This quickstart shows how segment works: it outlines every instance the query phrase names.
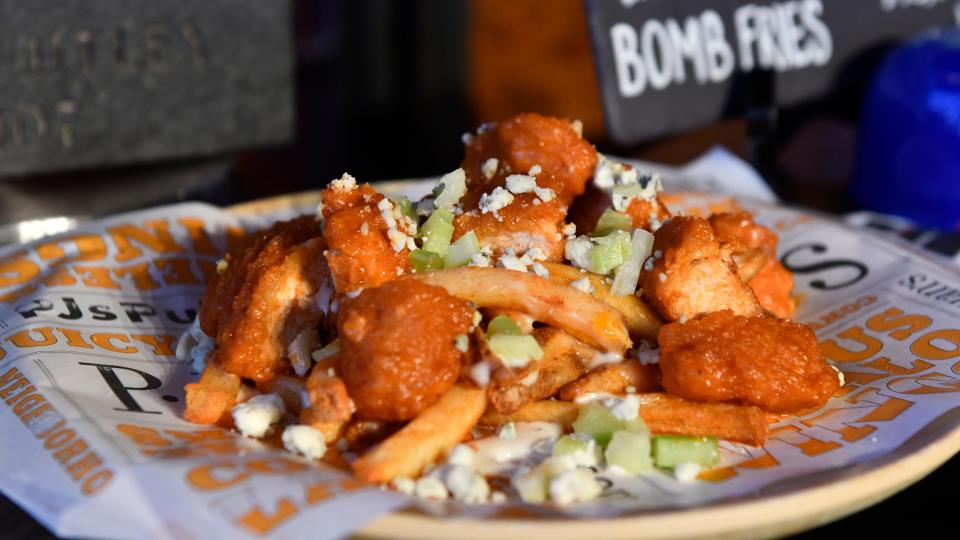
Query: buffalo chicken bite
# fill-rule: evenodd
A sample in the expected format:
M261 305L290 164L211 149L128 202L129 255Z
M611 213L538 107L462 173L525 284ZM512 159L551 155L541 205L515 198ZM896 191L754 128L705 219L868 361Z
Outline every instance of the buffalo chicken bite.
M335 181L323 192L321 210L324 221L323 235L328 245L326 254L336 291L343 293L376 286L396 278L409 270L409 252L416 248L413 237L416 233L416 224L408 217L403 215L392 201L366 184L358 186L352 177L345 175L342 179Z
M814 333L804 325L772 318L746 318L727 310L705 315L682 324L674 323L663 326L659 332L661 383L668 392L690 400L708 402L738 402L757 406L769 412L787 413L821 405L836 391L840 384L838 373L823 357Z
M474 310L469 303L448 294L444 289L410 279L400 279L366 291L342 304L338 324L341 350L337 358L337 372L344 381L356 407L356 417L364 420L393 421L410 420L435 401L454 384L461 370L464 354L456 348L457 337L468 335L473 324Z
M303 331L317 326L325 314L313 300L319 290L328 285L329 277L326 262L322 255L324 246L319 224L314 217L305 216L291 221L281 222L255 236L239 253L227 254L226 267L207 288L202 303L200 321L204 332L216 338L217 347L208 360L230 373L259 382L266 381L289 370L289 363L285 360L287 346Z
M704 313L728 309L741 316L756 317L762 316L762 311L750 289L742 283L728 255L721 251L720 244L707 220L695 217L682 216L673 218L656 232L653 249L654 254L646 263L640 278L643 295L667 320L681 320L685 318L692 318Z
M582 138L567 121L534 114L523 114L482 130L468 138L465 157L462 166L466 174L467 192L460 201L463 211L454 221L456 239L473 230L481 245L487 245L500 254L509 247L519 254L535 247L544 252L548 260L561 260L563 251L563 228L568 206L582 193L595 168L597 154L593 146Z
M753 291L761 307L776 316L782 318L789 317L794 311L795 303L790 296L793 285L793 275L777 260L776 253L778 237L772 230L754 222L752 216L746 212L737 212L711 215L710 222L719 240L730 248L732 258L744 280ZM756 267L746 273L742 269L750 266ZM754 256L759 253L760 257Z
M482 128L476 135L470 136L462 165L467 177L468 192L463 201L466 207L477 206L482 195L504 185L507 176L514 174L527 174L537 166L540 170L535 176L540 187L552 189L564 205L569 205L575 197L583 193L586 184L593 174L597 161L597 153L593 146L579 135L568 121L529 113L519 115L492 126Z
M454 219L454 240L471 231L476 235L480 244L491 247L499 255L509 248L513 249L515 253L522 254L534 249L539 249L545 255L545 260L556 261L562 260L564 249L564 236L562 232L567 209L556 199L544 204L534 194L521 194L514 197L511 203L495 213L475 209L465 212Z
M660 196L649 200L641 198L635 198L630 201L624 213L631 217L633 227L643 229L654 233L661 225L669 220L671 216L669 211L662 201Z

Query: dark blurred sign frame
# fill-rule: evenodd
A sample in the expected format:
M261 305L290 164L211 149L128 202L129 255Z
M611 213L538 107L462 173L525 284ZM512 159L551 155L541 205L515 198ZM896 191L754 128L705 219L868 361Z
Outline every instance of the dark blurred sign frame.
M289 0L0 0L0 177L226 153L230 150L283 143L292 137L294 121L293 71L294 59Z
M778 1L718 0L585 0L609 135L618 144L631 145L663 135L710 124L726 116L744 114L746 75L759 69L772 71L776 105L789 106L827 95L860 56L883 44L898 41L931 26L955 25L960 17L960 5L954 0L784 0Z

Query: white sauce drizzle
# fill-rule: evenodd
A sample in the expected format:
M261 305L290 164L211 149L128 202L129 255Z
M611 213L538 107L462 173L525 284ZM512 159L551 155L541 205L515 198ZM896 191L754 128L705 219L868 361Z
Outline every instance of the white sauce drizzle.
M481 438L468 443L476 452L473 466L477 472L484 475L504 475L524 465L529 465L541 462L552 449L553 442L563 434L562 428L559 424L546 422L515 423L515 437L508 438L496 436Z

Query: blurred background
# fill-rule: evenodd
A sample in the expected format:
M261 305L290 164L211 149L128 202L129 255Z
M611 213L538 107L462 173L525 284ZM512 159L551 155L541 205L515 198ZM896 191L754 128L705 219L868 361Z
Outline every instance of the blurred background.
M0 0L11 35L0 47L0 53L12 59L0 91L0 243L30 239L70 227L85 219L189 198L224 205L277 194L318 188L347 170L363 181L438 175L456 167L462 155L461 134L481 124L528 110L583 121L584 135L602 151L671 164L684 163L719 144L752 163L785 201L838 213L857 209L870 197L852 198L863 115L873 79L893 46L926 27L949 26L955 16L918 20L894 19L851 54L827 91L812 92L786 107L775 106L769 71L740 76L730 85L728 103L711 118L691 120L689 130L662 129L657 136L627 145L616 143L606 125L587 10L618 4L622 10L675 5L691 12L739 2L665 1L573 0L298 0L292 1L228 0L194 3L181 1L85 0L23 2ZM865 6L882 15L902 3L885 0L828 1L829 12L847 12L846 25L854 24ZM960 110L959 69L941 83L940 101L948 127ZM950 0L911 9L960 14ZM55 111L46 116L32 103L52 92ZM894 135L905 122L877 117L892 124L880 129ZM955 231L956 219L923 224ZM803 80L785 78L779 84L787 91ZM909 222L882 225L913 230Z
M823 0L828 9L845 11L846 33L871 22L866 14L908 10L906 19L883 19L885 27L848 54L849 61L832 73L830 88L780 106L773 76L764 70L735 79L721 109L681 130L663 128L659 135L626 144L612 135L604 107L589 22L598 5L607 1L624 9L665 6L667 0L293 0L156 0L0 0L0 161L0 244L25 241L66 230L87 219L187 199L223 205L319 187L347 171L363 181L432 176L456 169L462 156L461 135L479 125L528 111L582 120L584 135L606 153L680 165L720 144L755 166L784 201L842 215L863 208L909 217L908 221L867 214L874 226L893 229L949 256L957 255L960 209L960 40L955 33L920 34L956 23L960 10L956 1ZM939 497L960 470L956 457L937 473L885 503L812 534L860 532L922 508L924 519L946 520L951 499ZM0 499L0 521L13 537L37 537L43 529L7 502ZM684 0L673 5L702 10L744 2ZM778 79L782 92L803 81Z

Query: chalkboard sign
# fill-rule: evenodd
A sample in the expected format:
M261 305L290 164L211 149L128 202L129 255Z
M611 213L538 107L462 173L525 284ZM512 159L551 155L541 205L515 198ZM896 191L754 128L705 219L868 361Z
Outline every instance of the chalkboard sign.
M218 153L231 149L279 143L291 137L293 112L292 80L293 58L289 0L0 0L0 175L4 176Z
M725 114L743 113L742 93L735 91L747 74L759 70L773 72L777 105L788 106L827 94L846 67L870 49L934 26L953 26L960 17L960 4L954 0L783 0L779 1L715 0L585 0L596 56L609 134L615 142L628 145L673 132L712 123Z

